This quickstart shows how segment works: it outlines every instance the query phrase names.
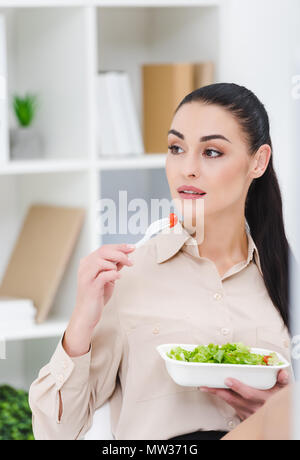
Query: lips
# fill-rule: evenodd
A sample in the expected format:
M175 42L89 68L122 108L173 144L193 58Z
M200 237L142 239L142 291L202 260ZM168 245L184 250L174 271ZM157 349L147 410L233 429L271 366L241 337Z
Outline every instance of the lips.
M202 190L193 186L182 185L184 186L180 186L177 190L180 194L181 193L186 196L192 195L192 193L186 193L186 194L183 192L194 192L194 196L195 194L197 196L202 195L202 196L206 194L207 193Z

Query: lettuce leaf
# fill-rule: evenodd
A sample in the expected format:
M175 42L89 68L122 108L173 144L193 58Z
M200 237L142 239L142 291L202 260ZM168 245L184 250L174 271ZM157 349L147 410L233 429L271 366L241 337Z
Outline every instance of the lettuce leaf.
M212 363L232 364L253 365L261 365L265 366L272 365L279 365L283 364L279 359L275 352L270 353L267 359L264 359L264 355L254 353L250 352L250 347L248 347L241 342L235 343L228 343L220 346L212 343L206 345L199 345L191 351L186 350L178 346L173 348L168 352L166 354L169 358L187 362Z

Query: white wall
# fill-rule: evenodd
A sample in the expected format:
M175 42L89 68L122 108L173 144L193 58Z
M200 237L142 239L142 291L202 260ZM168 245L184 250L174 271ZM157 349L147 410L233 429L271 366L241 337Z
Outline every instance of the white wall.
M292 147L291 111L292 107L291 86L292 69L291 64L291 55L297 44L297 32L293 28L293 23L299 15L300 2L296 0L223 0L220 25L221 29L220 48L219 80L237 83L247 87L255 93L264 104L269 114L272 140L274 149L273 156L273 161L282 192L283 204L287 236L292 247L296 245L297 236L295 230L295 213L293 203L293 190L290 184L291 173L293 169L291 158L293 152Z
M292 121L291 125L292 131L293 153L293 166L290 183L293 193L291 199L291 205L293 209L293 213L295 233L299 235L300 229L299 177L300 159L299 155L300 147L300 134L299 132L300 118L300 38L299 34L300 28L300 5L298 0L291 0L295 8L295 13L291 19L290 28L290 46L291 68L292 76L297 77L297 87L292 88L297 91L292 91L293 96L292 103ZM293 347L297 347L298 353L294 354L294 370L297 380L299 380L300 374L299 344L300 330L300 312L299 308L300 298L300 288L299 284L300 270L299 262L300 260L300 243L298 239L295 249L295 255L298 260L298 266L294 267L292 289L292 335L297 337ZM295 440L300 440L300 401L299 392L295 390L293 398L293 419L294 423L293 430L293 436ZM296 14L296 8L298 8L298 14Z

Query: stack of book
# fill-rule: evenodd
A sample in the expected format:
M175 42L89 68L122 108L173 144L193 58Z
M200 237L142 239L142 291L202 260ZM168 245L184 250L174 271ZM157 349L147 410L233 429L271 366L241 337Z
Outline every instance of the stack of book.
M143 93L143 137L146 153L167 153L167 133L170 128L175 109L184 97L196 89L214 83L215 70L213 61L205 61L203 62L197 62L146 64L142 65Z
M0 164L8 161L8 127L7 104L7 85L6 62L6 34L5 19L3 15L0 15Z
M19 325L25 326L35 324L36 309L32 300L28 299L9 297L0 297L0 328L2 331L5 327L12 326L16 327Z
M101 156L111 156L140 155L144 153L144 148L141 130L139 125L134 103L128 74L123 71L103 71L98 73L97 80L97 103L98 123L97 127L99 152Z

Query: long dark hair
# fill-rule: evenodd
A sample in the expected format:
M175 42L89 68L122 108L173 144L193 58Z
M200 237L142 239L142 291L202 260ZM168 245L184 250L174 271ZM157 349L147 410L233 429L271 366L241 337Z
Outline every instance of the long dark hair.
M290 283L289 278L289 257L293 257L286 237L283 218L282 199L277 177L273 167L273 149L270 134L269 118L264 106L253 92L243 86L232 83L218 83L198 88L186 96L179 104L175 111L174 115L183 104L194 102L217 105L223 107L233 115L246 135L249 146L249 154L254 155L262 144L267 144L271 147L272 151L268 166L262 176L253 180L249 188L245 205L245 217L249 226L251 235L258 249L265 286L274 305L279 312L285 325L289 328Z

